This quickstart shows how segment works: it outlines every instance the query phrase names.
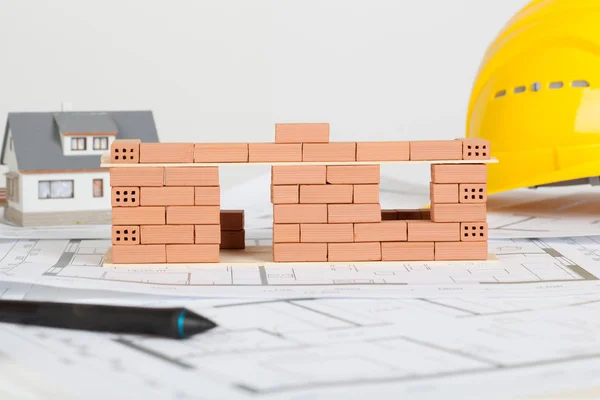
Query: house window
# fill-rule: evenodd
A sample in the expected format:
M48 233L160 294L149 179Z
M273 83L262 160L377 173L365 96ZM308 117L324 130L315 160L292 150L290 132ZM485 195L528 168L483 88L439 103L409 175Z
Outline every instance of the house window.
M71 150L74 151L79 151L86 150L86 138L84 137L73 137L75 138L71 138Z
M50 199L73 198L74 196L74 192L73 188L74 180L59 180L55 181L38 181L38 199Z
M106 137L94 137L93 142L93 149L96 150L107 150L108 148L108 138Z
M94 179L93 182L93 197L103 197L103 180L101 179Z

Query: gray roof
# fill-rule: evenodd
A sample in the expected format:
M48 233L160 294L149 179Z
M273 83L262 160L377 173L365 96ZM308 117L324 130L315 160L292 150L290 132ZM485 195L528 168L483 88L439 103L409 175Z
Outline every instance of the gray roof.
M53 116L56 123L61 134L68 133L79 133L83 132L94 133L98 133L117 132L117 128L111 116L107 113L83 113L63 112L61 113L54 113Z
M117 132L117 139L139 139L143 142L159 142L152 111L118 111L113 112L27 112L9 113L6 126L1 163L5 164L5 158L9 129L12 133L14 150L16 154L19 171L96 169L100 167L100 155L72 156L63 155L60 132Z

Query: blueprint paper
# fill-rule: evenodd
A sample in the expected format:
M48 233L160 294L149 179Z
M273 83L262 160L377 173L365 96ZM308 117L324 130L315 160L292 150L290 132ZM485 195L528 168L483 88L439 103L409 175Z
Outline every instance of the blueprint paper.
M79 225L40 227L21 227L10 224L2 218L0 218L0 239L90 239L111 239L111 225Z
M476 297L397 299L296 299L263 301L215 300L139 301L133 298L123 303L157 307L185 306L214 320L219 328L183 341L128 335L114 335L0 324L0 341L7 356L28 370L30 375L40 374L58 389L67 389L74 398L121 399L126 392L127 399L363 399L368 397L380 399L479 398L513 398L549 398L560 394L577 398L598 392L598 378L600 371L600 298L597 294L551 297L545 296L517 299ZM19 391L18 381L11 388ZM48 399L42 395L30 399Z
M171 296L208 297L292 298L297 297L411 297L423 295L441 295L457 293L483 293L496 296L527 295L540 291L566 290L581 293L599 290L600 262L600 237L579 237L581 238L491 240L489 249L500 262L436 263L346 264L306 266L301 264L238 265L216 264L208 266L145 267L137 269L120 267L110 268L102 266L104 255L110 245L110 241L98 240L26 240L0 242L0 281L26 284ZM249 242L264 243L264 239L249 238Z

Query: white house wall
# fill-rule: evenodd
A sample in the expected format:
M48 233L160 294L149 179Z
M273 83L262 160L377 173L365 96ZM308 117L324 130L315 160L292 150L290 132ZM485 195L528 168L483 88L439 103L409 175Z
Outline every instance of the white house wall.
M70 156L74 155L78 156L85 155L96 155L100 156L109 150L112 143L116 138L113 136L108 136L108 149L104 150L93 150L93 141L94 137L107 137L105 136L86 136L82 137L86 140L86 150L77 150L75 151L71 150L71 139L76 137L74 136L62 136L63 140L63 151L65 155Z
M22 204L22 212L28 212L76 211L97 210L109 210L111 207L111 195L108 172L71 172L69 173L43 174L22 174L20 183ZM74 180L74 198L60 199L39 199L38 194L38 181L48 181L58 180ZM103 197L97 198L93 197L93 179L103 179Z
M11 173L18 174L19 171L16 156L14 149L14 144L11 149L12 133L9 128L7 139L6 150L4 156L4 162L6 165L6 169L4 173ZM18 203L10 200L8 202L9 206L18 210L23 210L20 202ZM21 182L19 179L18 187L19 199L23 199L23 194ZM6 182L5 176L3 176L4 181ZM5 183L3 187L6 187Z

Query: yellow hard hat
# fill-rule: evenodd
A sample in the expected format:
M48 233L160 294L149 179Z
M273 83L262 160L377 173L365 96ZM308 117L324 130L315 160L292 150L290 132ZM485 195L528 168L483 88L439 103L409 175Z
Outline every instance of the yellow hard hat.
M467 137L488 139L491 144L491 155L499 159L499 163L489 165L488 192L493 193L519 188L542 186L559 182L574 183L600 177L600 0L535 0L514 16L488 49L474 85L467 118Z

